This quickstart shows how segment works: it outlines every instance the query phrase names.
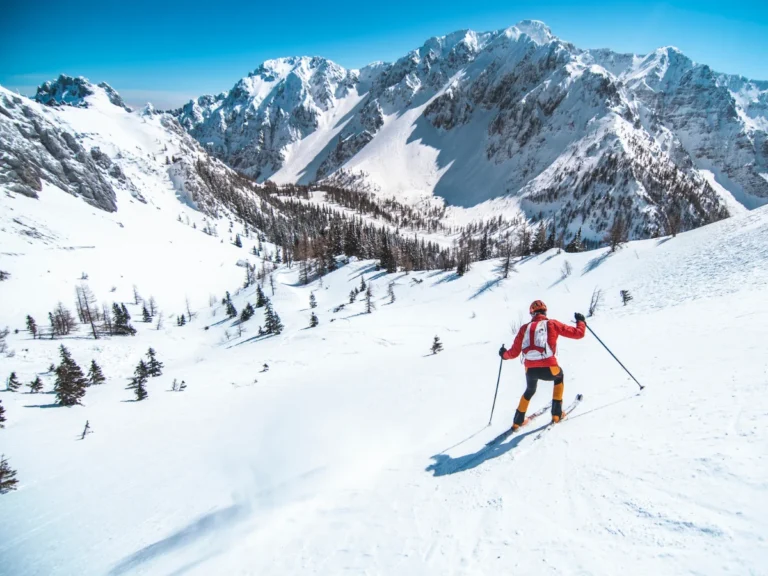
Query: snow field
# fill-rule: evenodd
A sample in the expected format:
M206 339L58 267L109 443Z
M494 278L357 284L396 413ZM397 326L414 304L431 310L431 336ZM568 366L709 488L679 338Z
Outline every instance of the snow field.
M255 299L252 288L234 294L245 272L235 262L247 252L169 219L135 226L121 213L124 229L107 218L82 217L98 240L96 249L66 251L67 259L52 257L46 250L21 246L0 258L0 266L13 274L0 288L16 300L33 293L38 316L60 298L68 305L81 269L131 240L122 265L88 272L98 296L122 269L124 278L114 297L128 302L132 283L172 312L181 313L184 292L192 296L198 316L182 329L171 318L161 332L138 321L138 309L129 304L138 336L95 341L83 338L32 342L25 333L8 337L16 357L0 359L0 375L15 369L24 383L46 369L64 342L82 367L95 358L103 367L108 383L88 390L82 408L46 408L53 396L0 392L8 421L0 434L0 449L19 472L20 489L0 498L0 574L52 574L426 574L548 573L569 574L760 574L768 554L767 454L768 376L764 320L768 319L768 212L762 209L673 238L630 243L617 253L545 254L520 262L507 280L497 281L496 262L476 263L464 278L441 272L383 274L370 262L353 262L306 287L297 285L297 268L279 270L273 302L287 329L280 336L255 340L260 310L239 339L219 304L210 310L199 299L229 289L238 310ZM572 418L537 441L539 423L489 452L483 444L509 426L525 381L517 361L505 362L493 426L486 428L498 369L497 347L512 343L511 325L524 316L531 299L543 298L554 317L567 322L575 310L586 311L594 287L604 289L604 304L589 324L647 388L642 392L589 334L583 341L560 340L558 356L566 374L566 403L579 391L586 398ZM164 375L149 382L149 399L136 404L125 380L150 345L165 364ZM363 276L373 285L377 310L366 316L362 299L334 314ZM3 305L0 320L21 328L27 310ZM316 292L320 325L309 330L309 292ZM530 411L548 402L552 384L541 382ZM178 266L140 266L154 257L160 262L186 257ZM438 334L446 349L433 357L428 348ZM188 382L184 393L169 392L174 378ZM623 308L618 292L627 289L635 299ZM393 280L397 301L389 305L385 289ZM78 227L55 234L75 243ZM574 268L564 281L559 271L567 259ZM87 418L95 432L78 441ZM49 283L39 279L55 263Z

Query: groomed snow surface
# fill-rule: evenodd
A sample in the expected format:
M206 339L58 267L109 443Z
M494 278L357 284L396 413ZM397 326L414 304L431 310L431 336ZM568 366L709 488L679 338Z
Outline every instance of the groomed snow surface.
M27 312L44 322L46 312L59 298L71 307L78 276L85 270L99 300L130 300L133 283L145 297L154 294L167 317L164 330L141 322L139 308L128 303L139 335L93 341L84 329L66 340L31 340L23 330L8 337L16 357L0 359L2 378L14 370L25 384L40 374L49 393L54 380L45 372L63 342L83 368L96 358L108 381L87 391L83 407L55 408L53 395L0 392L8 421L0 434L0 450L18 472L19 490L0 496L0 572L4 575L419 574L768 574L768 353L768 210L761 209L675 237L630 243L617 253L545 254L519 262L507 280L498 280L497 262L476 263L464 278L449 272L383 274L370 262L354 261L309 286L299 286L297 267L277 271L273 302L287 329L279 337L256 338L260 309L240 338L219 304L208 308L208 294L235 293L244 275L236 260L256 258L237 248L172 220L130 220L130 210L120 216L90 216L90 249L62 250L81 237L52 220L56 238L2 249L0 267L12 276L1 284L0 322L22 330ZM493 425L487 426L499 366L498 351L535 297L546 301L552 317L568 322L576 310L585 312L595 286L604 290L604 304L589 324L646 387L642 393L590 334L582 341L560 340L559 356L566 376L566 404L579 391L585 400L568 420L537 440L545 416L529 430L488 451L483 445L509 426L525 381L520 363L504 362ZM125 387L136 363L151 345L165 364L164 375L149 381L149 398L139 404ZM363 276L373 286L376 311L365 315L362 299L334 314ZM60 211L97 212L80 201L54 190ZM187 295L197 315L186 327L175 326ZM549 401L551 384L542 382L531 404L532 411ZM31 218L35 201L19 197L7 205ZM309 292L315 292L320 326L309 330ZM238 310L256 298L251 287L232 297ZM17 236L6 210L4 245ZM435 334L445 343L442 353L429 354ZM625 308L618 294L623 288L635 297ZM185 392L170 392L174 379L188 383ZM567 260L574 272L563 281L560 270ZM394 282L395 303L388 304L388 283ZM79 440L86 419L94 432Z

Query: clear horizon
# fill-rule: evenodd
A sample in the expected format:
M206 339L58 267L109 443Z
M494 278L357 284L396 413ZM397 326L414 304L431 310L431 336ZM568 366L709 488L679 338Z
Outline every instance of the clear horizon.
M87 0L65 4L44 0L33 5L13 1L0 25L0 85L32 96L37 86L62 74L88 77L94 84L106 80L134 107L150 101L161 109L176 106L200 95L225 91L265 60L287 56L322 56L348 68L359 68L375 60L393 61L423 44L429 38L468 28L478 31L501 30L527 18L544 21L552 30L553 34L582 48L609 48L618 52L647 53L662 46L675 45L691 58L718 71L768 81L768 4L751 1L727 4L712 1L624 2L589 1L577 3L556 0L543 6L531 1L508 3L481 1L468 5L449 0L439 8L394 0L382 8L372 5L362 6L343 0L330 12L318 13L315 4L300 0L288 11L282 7L223 3L212 16L209 5L197 2L154 4L139 0L126 7Z

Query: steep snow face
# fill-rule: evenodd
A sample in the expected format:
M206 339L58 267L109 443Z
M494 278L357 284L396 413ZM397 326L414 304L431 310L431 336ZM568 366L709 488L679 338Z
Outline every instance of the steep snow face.
M190 103L174 112L180 122L208 151L225 160L234 168L242 172L265 179L281 167L285 160L285 148L309 135L323 125L325 115L354 90L357 80L357 73L345 69L326 59L302 57L270 60L242 79L226 94L214 98L206 97Z
M768 203L766 130L768 115L767 84L715 73L706 66L694 63L675 47L664 47L642 57L605 50L582 50L555 37L541 21L524 21L504 30L482 34L466 30L431 39L392 64L375 63L359 71L347 71L327 63L308 75L316 59L288 59L269 62L236 85L237 99L194 102L175 114L199 141L236 169L279 182L313 182L343 170L381 193L415 201L435 194L454 206L469 207L506 195L524 196L527 216L556 218L572 230L588 220L595 235L613 216L615 206L625 205L635 238L658 233L669 211L682 207L687 228L724 217L734 200L750 208ZM612 165L621 155L620 170L607 181L594 173L594 165ZM253 118L245 127L243 102L253 102ZM312 78L323 79L325 99L314 92ZM330 97L342 85L353 98ZM720 193L701 174L713 174ZM279 114L272 103L283 90ZM569 173L558 173L557 168L567 166Z
M94 206L111 212L116 210L115 185L128 184L122 171L96 147L87 150L70 129L58 122L52 113L32 101L14 94L0 87L0 181L0 185L5 185L9 190L33 198L37 198L44 180L74 195L78 195Z
M76 84L88 91L79 103L45 106L0 88L0 184L8 193L5 198L10 199L19 194L46 202L40 195L47 184L82 199L93 206L112 213L122 208L118 199L124 190L122 204L137 202L158 206L158 199L169 195L171 200L160 203L173 214L184 205L199 212L197 220L208 217L212 221L228 217L247 204L252 207L253 184L246 181L225 165L209 156L169 113L157 113L150 104L139 111L131 112L115 103L119 95L83 80ZM201 223L201 229L214 227Z
M768 202L768 191L760 175L768 165L768 145L765 140L768 127L768 83L747 80L743 78L713 72L708 66L694 63L677 49L669 47L660 49L632 63L618 75L619 81L626 84L644 121L644 128L657 139L664 139L666 134L674 135L669 152L680 161L714 173L719 184L725 188L744 206L752 208Z

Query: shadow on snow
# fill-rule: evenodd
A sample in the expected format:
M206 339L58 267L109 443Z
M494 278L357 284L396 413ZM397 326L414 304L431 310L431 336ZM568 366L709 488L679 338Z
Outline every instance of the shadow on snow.
M424 470L432 473L436 477L454 474L472 469L489 460L497 458L507 453L517 447L522 440L528 436L538 432L543 429L546 425L526 432L514 435L511 441L498 443L491 443L480 448L477 452L454 458L449 455L442 453L431 457L435 461Z

